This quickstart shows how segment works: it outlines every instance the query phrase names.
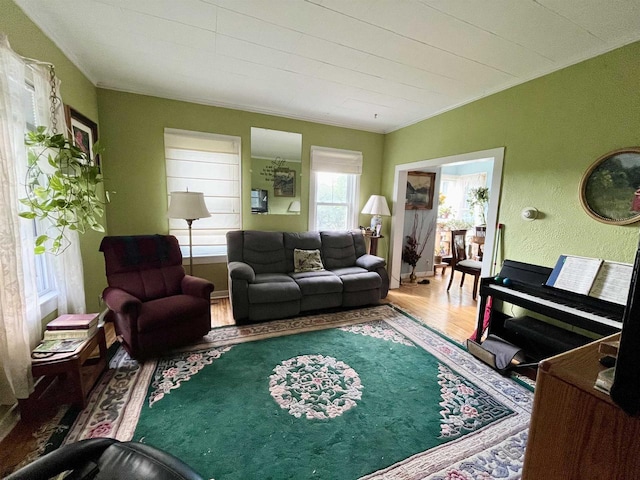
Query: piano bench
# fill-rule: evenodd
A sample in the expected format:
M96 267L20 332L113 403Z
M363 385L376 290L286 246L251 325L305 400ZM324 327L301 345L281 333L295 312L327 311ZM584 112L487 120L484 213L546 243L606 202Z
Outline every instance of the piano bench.
M506 319L504 323L504 329L508 340L522 348L527 356L537 361L568 351L591 342L595 339L593 339L579 334L531 317L525 316Z

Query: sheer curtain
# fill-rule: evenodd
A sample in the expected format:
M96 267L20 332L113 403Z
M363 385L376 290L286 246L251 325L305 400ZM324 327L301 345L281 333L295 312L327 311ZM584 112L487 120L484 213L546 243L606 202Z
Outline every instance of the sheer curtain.
M23 186L26 170L26 150L24 144L24 136L27 123L25 113L25 74L27 68L32 68L36 101L36 123L50 127L51 116L49 95L51 91L48 67L25 59L13 52L5 35L0 34L0 206L0 245L0 337L0 404L12 404L19 398L27 398L33 389L30 353L41 338L41 316L37 289L34 250L34 222L19 218L20 198L25 196ZM77 232L69 232L70 247L62 254L51 258L55 274L58 299L58 313L81 313L85 311L85 301L82 266ZM61 100L56 112L58 130L61 134L66 132Z
M33 391L30 352L40 337L40 316L35 275L35 263L33 255L33 223L18 217L19 199L23 194L19 189L19 179L24 172L26 155L24 137L26 121L23 108L25 76L25 62L11 50L6 35L0 39L0 202L3 207L0 212L0 268L3 272L0 276L0 365L0 404L13 404L17 398L26 398Z

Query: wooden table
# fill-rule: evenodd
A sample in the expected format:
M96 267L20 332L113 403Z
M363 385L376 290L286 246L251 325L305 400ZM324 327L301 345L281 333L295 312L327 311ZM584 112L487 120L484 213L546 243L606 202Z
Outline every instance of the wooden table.
M449 264L442 262L444 263L440 263L434 264L434 274L437 273L437 269L440 268L441 268L441 275L444 275L447 267L449 266Z
M27 422L38 417L38 412L47 406L69 403L82 408L86 407L88 394L107 366L107 351L104 328L99 327L95 334L73 352L55 354L46 358L32 360L32 373L36 383L34 391L28 399L19 399L21 418Z
M523 480L540 480L634 479L640 477L640 418L628 416L605 394L595 389L594 385L598 372L605 368L599 363L598 347L600 340L543 361L538 370L533 410L523 469ZM618 339L617 334L600 341Z
M368 237L370 239L370 243L369 254L373 255L377 255L378 244L378 240L385 237L381 235L377 236L373 235Z

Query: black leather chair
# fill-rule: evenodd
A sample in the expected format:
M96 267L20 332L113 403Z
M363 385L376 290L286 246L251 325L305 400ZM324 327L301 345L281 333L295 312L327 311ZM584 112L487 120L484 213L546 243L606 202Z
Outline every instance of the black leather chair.
M64 480L91 480L142 479L165 480L204 480L180 459L149 445L133 442L121 442L108 438L96 438L81 441L64 446L39 458L30 464L9 475L5 480L45 480L66 471L71 471Z

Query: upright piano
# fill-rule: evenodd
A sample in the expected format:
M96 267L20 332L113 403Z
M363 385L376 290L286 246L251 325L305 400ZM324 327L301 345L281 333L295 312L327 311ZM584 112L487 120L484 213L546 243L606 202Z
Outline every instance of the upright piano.
M483 334L483 326L487 323L484 316L488 316L488 332L523 348L531 361L537 361L543 358L589 342L591 338L540 321L540 329L536 325L536 319L523 317L520 322L496 308L496 300L508 303L582 329L600 336L604 336L619 332L622 327L622 322L625 306L554 288L545 285L552 271L551 268L509 260L505 260L498 277L502 279L508 278L507 285L502 282L498 282L493 278L481 278L480 297L475 342L480 345ZM492 299L489 309L487 306L489 297ZM527 348L537 351L527 353ZM562 350L562 345L568 346Z

